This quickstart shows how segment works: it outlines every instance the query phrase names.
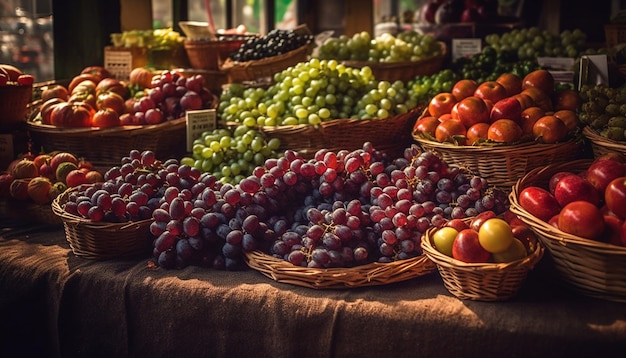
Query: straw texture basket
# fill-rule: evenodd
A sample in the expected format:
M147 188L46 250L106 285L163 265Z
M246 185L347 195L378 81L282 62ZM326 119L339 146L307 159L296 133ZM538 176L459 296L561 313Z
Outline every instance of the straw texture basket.
M271 77L275 74L299 63L307 61L312 49L311 44L306 44L294 50L279 55L257 60L242 62L232 61L229 57L219 69L228 74L229 81L237 83L258 81L264 78Z
M219 70L221 64L227 60L230 54L238 50L241 45L246 42L249 38L257 35L235 35L227 37L223 37L216 39L185 39L184 46L190 64L193 69L204 70Z
M26 122L27 118L27 108L32 98L33 90L33 86L8 85L4 86L0 86L0 129L12 129Z
M432 226L424 235L421 245L427 257L435 263L442 278L444 285L448 291L458 298L463 299L482 301L501 301L509 299L515 296L525 281L528 273L540 260L543 256L544 250L540 244L534 245L534 251L524 258L508 263L467 263L457 260L438 251L432 242L432 236L438 228Z
M346 66L360 68L366 66L370 67L374 76L378 80L382 80L392 82L398 80L405 82L412 80L417 76L424 76L431 75L437 72L442 68L442 64L446 56L447 48L445 42L438 42L441 49L440 54L432 57L417 61L387 62L352 61L342 61Z
M411 129L419 113L417 109L406 113L383 119L337 119L323 122L316 126L305 124L289 126L261 127L262 132L269 138L278 138L281 142L281 149L289 149L297 151L307 158L311 158L320 149L328 149L332 151L361 149L364 142L371 142L376 149L392 155L400 153L405 148L411 145Z
M509 191L511 186L520 178L532 169L553 163L559 163L579 159L582 155L582 146L579 140L575 138L565 142L553 144L546 144L530 142L513 145L487 146L461 146L450 143L443 143L426 139L414 134L413 138L423 149L438 153L446 162L456 164L468 168L471 172L488 180L489 184Z
M266 276L278 282L319 289L354 288L368 286L384 285L407 280L428 274L434 271L436 267L426 256L422 255L409 259L396 261L388 263L372 263L350 268L308 268L296 266L287 261L273 257L260 251L246 252L244 257L248 266Z
M39 204L26 200L20 200L9 198L7 199L0 199L0 212L3 216L12 218L16 220L21 220L26 219L31 222L35 222L41 224L53 226L61 226L63 221L55 214L53 212L50 204Z
M586 139L590 142L594 157L598 157L604 154L611 152L616 152L621 154L626 155L626 142L615 141L602 136L590 127L586 126L583 130L583 134Z
M125 126L106 128L64 128L32 122L28 123L27 128L36 148L43 148L46 152L55 151L65 151L70 152L80 157L85 157L96 166L106 167L119 164L122 157L127 155L131 149L154 151L158 158L167 158L180 155L186 151L186 118L180 118L175 120L167 121L159 124L148 125Z
M152 238L149 229L152 219L147 219L142 221L122 223L95 222L67 213L62 209L70 194L78 188L70 188L53 200L52 205L53 212L62 220L67 240L74 254L87 259L104 260L150 254L151 240Z
M554 174L563 170L576 172L586 169L593 161L589 159L582 159L573 162L551 165L532 170L517 182L509 196L511 204L510 210L516 214L536 233L552 259L550 267L554 270L559 280L565 283L576 291L588 296L614 301L626 302L626 247L617 246L606 243L585 239L563 232L535 217L520 206L518 199L521 192L524 188L531 186L547 186L548 179Z

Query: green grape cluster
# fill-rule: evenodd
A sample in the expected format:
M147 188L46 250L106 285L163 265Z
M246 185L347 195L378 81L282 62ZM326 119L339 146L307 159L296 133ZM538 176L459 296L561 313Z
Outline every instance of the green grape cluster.
M417 76L408 82L406 86L408 90L410 100L417 106L426 104L437 94L443 92L450 92L455 83L462 78L458 74L450 69L444 69L432 75Z
M326 39L319 49L319 58L328 60L333 59L341 61L397 62L408 61L418 61L424 59L433 57L441 54L441 48L439 44L433 36L428 34L421 34L415 31L408 31L402 32L395 36L388 33L383 34L374 38L366 31L362 31L351 36L343 35Z
M520 60L535 59L538 57L570 57L574 58L579 56L581 52L585 50L587 36L581 29L568 30L564 30L559 34L554 34L536 27L531 27L527 28L515 29L500 35L496 34L490 34L485 37L485 42L494 48L497 52L504 51L516 51Z
M255 167L263 164L267 158L279 158L278 150L280 146L280 140L276 138L266 139L264 135L258 130L244 126L237 126L233 128L220 128L210 131L203 132L200 136L193 141L191 156L181 158L181 164L187 164L204 172L213 173L221 182L234 184L238 183L244 178L250 175Z
M579 116L582 122L598 132L602 136L612 140L621 141L626 141L626 87L622 86L617 88L608 87L603 85L584 85L579 92L583 102Z
M222 121L239 123L249 127L264 126L296 125L301 124L316 125L329 120L347 118L385 118L406 112L414 107L414 102L410 101L407 90L402 81L391 83L384 81L378 81L374 78L371 68L367 66L360 68L347 67L336 60L323 60L313 58L275 74L273 84L266 88L245 88L241 86L231 86L222 93L217 111Z
M537 69L541 68L535 59L523 59L519 58L515 51L505 50L497 50L491 46L485 46L480 53L475 54L469 57L463 57L455 59L451 64L451 68L463 78L472 79L480 83L494 80L504 73L513 73L523 78L527 74Z

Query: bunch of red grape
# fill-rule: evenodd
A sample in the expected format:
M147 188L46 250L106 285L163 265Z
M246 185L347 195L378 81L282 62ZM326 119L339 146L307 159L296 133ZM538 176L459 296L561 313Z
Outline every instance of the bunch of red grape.
M373 262L389 262L421 255L420 241L424 231L432 225L441 225L449 218L472 216L484 210L505 211L506 194L488 188L484 179L471 175L461 168L448 165L432 152L421 152L415 146L406 149L403 158L391 159L366 142L362 149L351 151L319 150L312 159L305 159L295 151L287 150L281 158L269 158L250 175L236 184L222 183L214 175L207 173L192 175L188 165L171 165L167 167L166 187L153 214L151 233L155 236L153 253L158 265L165 268L181 268L191 264L231 270L242 268L244 252L259 250L299 266L312 267L348 267Z

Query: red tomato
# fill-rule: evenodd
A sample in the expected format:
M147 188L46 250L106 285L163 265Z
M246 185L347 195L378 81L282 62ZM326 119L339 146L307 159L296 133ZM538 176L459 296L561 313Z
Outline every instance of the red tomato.
M79 102L72 103L66 102L56 104L50 116L50 121L52 125L63 127L91 127L93 114L95 113L94 108L85 103Z

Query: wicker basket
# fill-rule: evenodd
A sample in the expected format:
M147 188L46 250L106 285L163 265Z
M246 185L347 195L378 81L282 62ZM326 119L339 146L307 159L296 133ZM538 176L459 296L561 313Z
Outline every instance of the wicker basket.
M605 24L604 27L606 46L607 48L611 48L618 44L626 42L626 24Z
M249 267L278 282L319 289L354 288L368 286L384 285L407 280L428 274L434 271L436 267L426 256L422 255L410 259L394 261L389 263L372 263L350 268L308 268L296 266L287 261L272 256L259 251L246 252L244 258Z
M446 162L459 165L468 168L471 172L488 180L489 184L509 191L512 185L530 170L539 167L553 163L559 163L579 159L582 155L582 145L578 139L574 138L562 143L546 144L530 142L513 145L490 146L486 145L478 146L461 146L450 143L444 143L426 139L414 134L413 138L423 149L438 153Z
M28 200L20 200L9 198L5 199L0 199L0 212L3 216L11 218L15 220L26 220L40 224L55 226L63 225L61 219L56 215L53 212L50 204L37 204Z
M63 206L72 192L79 188L70 188L53 200L52 205L52 211L62 220L67 240L74 254L87 259L104 260L136 256L149 254L152 240L149 228L153 220L149 219L135 222L120 223L94 222L68 213L63 210Z
M509 196L511 211L519 216L521 220L530 226L537 235L549 254L552 262L550 266L557 275L558 279L582 294L593 297L614 301L626 302L626 247L617 246L578 237L561 231L547 223L533 216L521 207L518 200L519 195L524 188L531 186L539 186L546 187L549 179L553 174L564 170L577 172L588 168L592 161L591 159L582 159L573 162L550 165L532 170L517 182Z
M602 136L594 130L587 126L583 130L583 136L590 142L594 157L598 157L604 154L611 152L617 152L626 155L626 142L612 140Z
M0 129L12 129L26 122L27 118L27 108L32 98L33 92L33 86L8 85L4 86L0 86Z
M406 113L383 119L337 119L324 122L317 126L305 124L289 126L266 126L261 128L267 137L280 139L282 150L287 149L296 150L306 158L311 158L320 148L328 149L332 151L347 150L354 150L362 148L364 142L371 142L376 149L392 155L400 154L406 147L410 146L412 141L410 136L411 128L419 113L417 109Z
M184 42L184 47L186 51L189 62L193 69L204 70L219 70L221 64L227 60L230 54L238 50L240 46L250 38L258 35L233 35L226 37L221 37L216 40L204 39L186 39Z
M230 58L226 60L220 69L228 74L229 81L234 83L253 82L269 77L270 79L275 74L282 71L291 66L294 66L299 63L307 61L312 49L311 45L307 44L296 49L283 54L262 59L243 62L232 61Z
M541 245L534 245L534 251L524 258L508 263L467 263L457 260L438 251L432 243L432 235L438 229L432 226L424 235L421 245L424 252L429 259L436 263L439 272L443 280L444 285L448 291L458 298L463 299L482 301L503 301L515 296L524 282L528 273L540 260L543 256L544 250Z
M375 78L380 81L385 81L392 82L399 80L406 82L412 80L417 76L424 76L431 75L438 72L442 68L442 64L446 56L447 48L445 42L439 42L441 49L440 54L432 57L417 61L387 62L351 61L342 61L346 66L360 68L366 66L370 67Z
M96 167L108 167L119 164L122 157L127 156L131 149L154 151L158 158L167 158L180 156L186 152L186 118L180 118L154 125L142 125L114 127L101 129L97 128L64 128L32 122L28 123L27 128L36 148L43 148L46 152L55 151L65 151L70 152L80 157L87 157Z

